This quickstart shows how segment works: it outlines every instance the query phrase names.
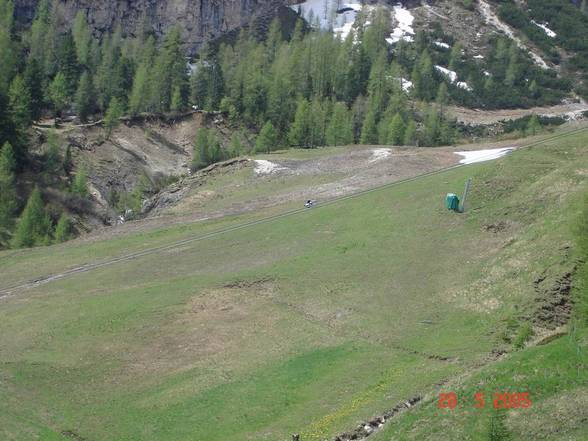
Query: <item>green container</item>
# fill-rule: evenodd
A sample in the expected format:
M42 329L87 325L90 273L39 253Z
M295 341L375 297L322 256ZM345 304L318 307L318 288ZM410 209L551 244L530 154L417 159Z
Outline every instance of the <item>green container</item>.
M459 209L459 198L456 194L450 193L448 193L446 197L445 205L448 210L458 211Z

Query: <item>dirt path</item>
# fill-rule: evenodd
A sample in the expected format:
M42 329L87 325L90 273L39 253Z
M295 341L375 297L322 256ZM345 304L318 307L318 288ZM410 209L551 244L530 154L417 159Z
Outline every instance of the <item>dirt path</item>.
M474 125L488 125L495 124L501 121L518 119L526 116L535 114L540 116L555 117L564 117L573 120L580 116L583 112L588 111L588 102L582 101L575 103L563 104L547 107L538 107L526 109L513 109L491 110L472 109L454 106L447 107L448 112L460 122L465 124Z

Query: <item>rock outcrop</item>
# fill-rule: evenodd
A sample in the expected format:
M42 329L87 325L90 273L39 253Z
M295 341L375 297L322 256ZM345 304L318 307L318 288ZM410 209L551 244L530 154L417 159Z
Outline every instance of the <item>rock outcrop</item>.
M145 26L154 30L157 35L161 36L171 27L177 25L182 29L184 40L192 53L204 42L212 40L248 23L255 17L272 15L287 2L280 0L103 0L99 1L89 0L58 0L58 12L64 28L71 24L77 12L81 10L87 14L89 24L98 36L105 32L114 29L119 23L126 33L133 34ZM15 0L15 13L17 21L23 24L31 23L39 0Z

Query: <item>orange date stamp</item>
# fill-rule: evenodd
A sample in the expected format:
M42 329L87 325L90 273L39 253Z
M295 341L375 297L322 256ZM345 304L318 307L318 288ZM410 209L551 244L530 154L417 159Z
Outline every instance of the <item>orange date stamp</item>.
M491 402L495 410L496 409L523 409L531 407L532 403L529 392L497 392L493 394ZM447 409L452 410L458 407L459 402L457 394L455 392L439 393L438 406L439 409ZM484 392L476 392L473 397L473 402L472 406L477 409L483 409L486 405L486 400Z

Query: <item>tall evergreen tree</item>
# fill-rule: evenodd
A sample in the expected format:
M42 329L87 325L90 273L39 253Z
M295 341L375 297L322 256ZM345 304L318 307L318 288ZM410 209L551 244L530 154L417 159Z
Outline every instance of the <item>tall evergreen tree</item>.
M416 144L417 138L417 127L415 122L412 118L408 122L405 130L403 143L404 145L413 146Z
M81 75L75 98L75 108L78 116L82 122L86 122L88 118L94 111L94 99L93 82L89 73L86 71Z
M77 172L71 186L71 192L79 196L79 197L86 198L89 194L88 190L87 177L87 173L85 167L80 167Z
M307 147L311 147L311 131L312 125L310 107L310 103L302 97L298 102L295 117L290 129L288 136L288 140L291 146Z
M10 87L9 96L9 102L11 115L17 129L23 132L26 131L32 122L31 95L26 83L21 75L17 75L13 80Z
M16 188L15 184L15 180L16 159L12 147L9 143L5 143L0 152L0 246L6 246L9 240L10 234L14 225L14 218L18 209Z
M123 115L124 109L123 105L117 97L113 97L111 100L104 118L104 125L106 132L106 137L109 138L113 130L119 125L120 119Z
M39 189L36 187L31 194L24 210L18 222L17 228L12 240L12 244L15 248L28 247L49 243L51 230L51 222L45 210Z
M365 117L362 128L360 142L363 144L378 144L378 137L376 115L374 109L369 109Z
M400 113L397 113L392 120L388 132L388 136L387 143L394 145L402 145L404 141L405 131L405 123Z
M7 93L11 81L17 67L17 55L15 45L12 39L13 18L14 10L14 6L12 0L0 0L0 93Z
M276 149L277 139L277 135L276 131L271 122L267 121L262 128L256 141L256 152L265 152L270 153L272 149Z
M209 130L206 128L201 128L197 132L192 163L192 170L198 170L204 168L211 163L211 154L209 148Z
M44 103L44 76L42 68L38 61L34 57L29 57L23 76L28 90L30 94L31 110L31 116L34 121L38 120L41 116Z
M70 219L64 211L60 217L55 230L55 243L61 243L69 240L71 232Z
M91 67L91 61L90 52L92 40L91 32L88 26L85 13L81 10L77 12L72 29L72 33L75 44L76 53L79 64L87 67Z
M69 103L69 95L66 77L60 72L55 76L49 87L49 96L52 103L55 114L56 117L61 116L62 112L66 109Z
M335 146L353 144L353 127L350 113L345 104L346 103L338 102L333 105L332 114L327 128L326 137L327 145Z

